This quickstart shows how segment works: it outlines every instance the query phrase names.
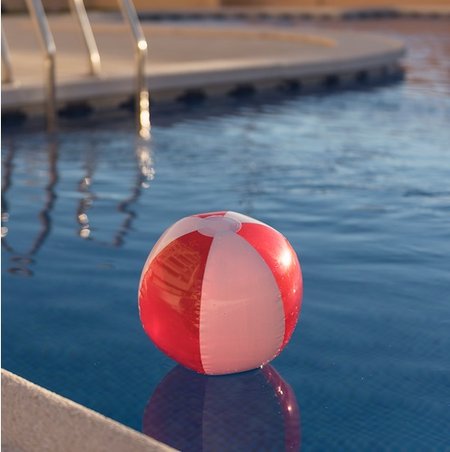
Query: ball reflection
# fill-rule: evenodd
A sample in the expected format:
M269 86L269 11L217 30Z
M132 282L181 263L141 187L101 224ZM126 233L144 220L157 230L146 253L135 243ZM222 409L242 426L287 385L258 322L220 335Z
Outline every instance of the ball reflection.
M221 450L244 451L253 450L278 451L283 450L296 451L300 449L300 414L294 392L275 370L272 366L267 365L261 369L235 375L210 377L192 372L180 366L176 367L168 373L155 390L146 407L143 419L143 432L171 446L184 451L210 451Z

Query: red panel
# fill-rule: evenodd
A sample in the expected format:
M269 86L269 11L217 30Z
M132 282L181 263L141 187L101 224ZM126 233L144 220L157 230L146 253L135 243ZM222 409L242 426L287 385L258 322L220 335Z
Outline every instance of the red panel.
M252 223L242 223L242 227L237 233L248 241L259 253L268 265L272 272L282 295L285 317L285 333L282 348L288 343L297 322L302 300L303 290L302 274L296 253L283 235L271 228L260 224Z
M202 218L206 218L212 216L223 216L228 212L226 211L219 211L215 212L204 213L193 215L193 216Z
M165 247L153 260L142 280L139 293L139 303L141 320L145 330L159 348L169 356L185 366L200 372L204 372L200 357L199 334L200 306L203 276L209 251L213 238L202 235L195 231L178 238Z

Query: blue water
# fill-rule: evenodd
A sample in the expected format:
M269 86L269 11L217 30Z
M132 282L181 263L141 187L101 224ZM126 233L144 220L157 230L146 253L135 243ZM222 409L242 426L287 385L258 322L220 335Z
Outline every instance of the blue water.
M274 401L277 384L264 383L261 374L245 374L212 381L188 377L154 347L141 329L137 309L137 285L145 258L162 231L182 216L204 211L236 210L267 222L287 236L300 257L306 290L300 320L290 344L271 365L293 390L301 416L297 428L302 450L449 450L450 411L450 107L448 79L439 77L446 59L427 70L437 75L432 83L419 83L408 76L405 83L353 92L265 100L231 101L225 106L211 102L192 109L155 113L152 144L136 141L131 117L122 118L111 125L89 123L83 128L68 127L53 140L41 132L4 131L2 146L3 221L2 274L2 367L141 431L150 431L145 413L158 408L153 394L169 394L161 413L171 413L172 406L184 407L201 428L189 430L192 450L226 450L227 425L233 426L234 450L251 450L256 438L268 440L258 450L282 450L285 416L283 405L255 403L272 391ZM186 450L186 431L174 424L162 439ZM418 39L407 62L413 72L419 70L424 49ZM448 54L448 32L438 39L433 50L441 57ZM224 410L221 389L233 387ZM248 413L241 423L233 418Z

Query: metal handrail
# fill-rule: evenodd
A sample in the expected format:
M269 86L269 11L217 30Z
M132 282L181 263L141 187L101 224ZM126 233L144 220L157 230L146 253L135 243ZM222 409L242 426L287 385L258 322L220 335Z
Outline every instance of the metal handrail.
M132 0L118 0L122 14L129 26L135 46L136 62L136 106L138 130L140 136L147 140L150 136L150 116L149 93L146 84L145 68L147 56L147 42L143 32ZM44 52L45 76L46 111L48 130L53 131L57 124L56 102L56 47L41 0L25 0L31 17L35 25L40 42ZM101 64L98 49L86 11L83 0L70 0L72 13L76 16L82 31L84 42L88 52L90 73L97 76L100 72ZM3 82L12 82L12 71L7 43L2 28L2 59L4 70L2 77Z
M55 71L56 67L55 63L56 49L54 39L49 26L41 0L25 0L30 14L37 29L39 38L45 54L44 66L45 68L45 87L47 103L46 108L47 125L49 130L52 131L56 128L56 104Z
M81 29L85 45L88 53L90 73L92 75L99 75L101 70L101 62L99 52L91 26L88 18L83 0L70 0L71 11L76 17Z
M129 0L118 0L122 13L130 28L135 45L136 63L137 68L136 79L136 106L138 129L139 135L146 140L150 137L150 130L151 126L150 122L149 105L149 93L146 84L145 68L148 46L137 15L133 2Z
M13 80L13 74L12 67L9 55L9 50L4 32L3 27L1 29L1 48L2 70L2 83L11 83Z

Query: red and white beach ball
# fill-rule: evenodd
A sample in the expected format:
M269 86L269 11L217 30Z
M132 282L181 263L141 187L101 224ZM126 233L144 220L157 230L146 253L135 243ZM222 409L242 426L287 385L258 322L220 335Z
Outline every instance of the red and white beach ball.
M273 228L255 219L238 213L221 211L184 217L164 232L150 253L142 272L139 289L139 306L141 321L146 332L158 347L170 357L186 367L205 374L225 374L245 371L256 368L268 362L278 355L288 342L297 322L301 304L303 288L300 266L295 252L285 237Z

